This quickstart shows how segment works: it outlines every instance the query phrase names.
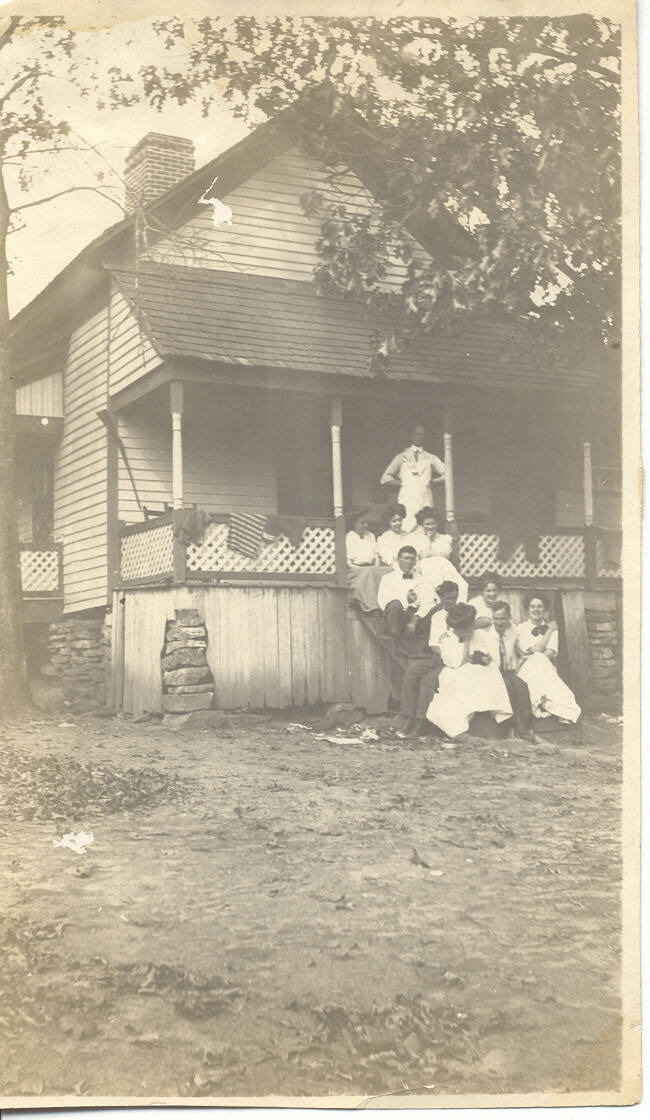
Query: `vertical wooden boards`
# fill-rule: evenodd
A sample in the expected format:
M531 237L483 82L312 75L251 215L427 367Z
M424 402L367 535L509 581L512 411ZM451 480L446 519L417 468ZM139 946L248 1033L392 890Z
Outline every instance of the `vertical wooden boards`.
M112 598L111 639L111 659L108 695L107 700L108 706L116 710L121 710L123 706L124 690L124 634L125 614L124 610L125 602L123 594L119 592L114 592Z
M388 704L392 691L391 681L384 662L384 655L378 644L359 619L348 614L346 631L347 647L347 655L351 696L354 706L364 709L370 714L382 714L388 710Z
M586 623L584 604L584 592L580 590L562 590L560 593L565 636L571 682L579 701L583 702L588 698L592 685L592 667L591 652Z
M346 593L324 589L320 589L318 592L319 600L320 632L320 653L321 675L320 698L326 703L343 702L350 700L350 688L347 669L346 618Z
M293 676L292 663L291 628L291 599L293 592L285 588L280 588L272 592L276 598L278 639L278 682L277 689L279 707L289 707L293 705L293 691L292 682Z
M306 678L306 652L305 629L304 594L302 589L292 589L290 595L290 634L292 661L292 684L293 702L295 706L303 706L306 702L307 697Z
M345 594L337 590L321 588L222 587L135 589L115 594L112 645L114 703L135 715L162 707L161 655L166 623L180 607L197 607L208 631L207 661L214 676L217 706L229 710L248 707L276 709L350 700L346 637ZM390 688L390 677L382 663L383 652L361 626L352 653L360 675L359 695L368 711L385 711Z
M255 620L255 630L259 635L259 651L261 655L261 663L263 683L263 706L274 709L283 707L280 683L280 661L277 593L271 588L260 589L259 618Z

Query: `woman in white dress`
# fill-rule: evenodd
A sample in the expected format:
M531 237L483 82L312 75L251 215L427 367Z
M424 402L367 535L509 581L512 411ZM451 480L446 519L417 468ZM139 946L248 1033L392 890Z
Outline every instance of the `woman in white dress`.
M468 585L450 559L453 548L453 539L451 535L438 532L438 516L432 507L426 507L418 511L416 517L417 529L408 537L408 543L416 548L418 556L418 569L435 587L444 581L450 581L457 584L459 591L459 601L466 602L468 594Z
M557 623L548 619L550 605L547 598L542 592L536 591L525 598L524 605L529 617L517 627L517 652L524 659L517 674L528 686L533 713L536 718L544 718L554 715L562 724L575 724L582 713L571 690L559 675L555 664L558 654L558 632Z
M397 567L397 555L400 549L406 542L408 534L403 528L403 524L406 513L405 508L400 502L387 506L385 517L389 528L377 538L377 549L380 560L383 564L393 567Z
M481 589L481 593L468 601L474 607L479 618L487 618L491 622L494 605L499 601L502 586L500 577L496 572L490 571L486 571L481 578L480 585Z
M412 435L412 444L394 458L384 472L380 481L381 485L399 485L397 501L405 506L406 514L404 528L408 533L415 527L415 515L422 507L434 505L432 483L445 477L444 463L436 456L424 450L425 429L419 425L414 428Z
M475 629L476 612L469 604L459 603L447 611L447 629L439 639L440 654L444 665L439 677L438 688L427 710L427 718L450 738L455 739L468 732L472 717L479 712L489 712L497 722L504 722L512 717L512 709L505 683L499 668L498 640L493 632L483 629Z
M351 515L348 521L349 529L346 536L347 584L350 591L350 598L364 611L369 612L378 611L377 592L381 580L386 573L391 570L390 566L380 563L376 538L368 527L368 511L361 511Z

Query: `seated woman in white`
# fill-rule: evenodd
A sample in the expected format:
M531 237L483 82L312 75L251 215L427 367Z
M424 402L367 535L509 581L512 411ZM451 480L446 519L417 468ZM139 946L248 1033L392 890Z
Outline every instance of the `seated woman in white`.
M544 593L536 591L526 597L524 605L529 617L517 627L517 650L523 660L517 674L528 686L533 713L537 719L555 715L561 723L574 724L580 718L581 711L571 690L558 674L555 663L558 653L558 632L557 623L548 620L550 603Z
M476 611L468 604L461 603L447 610L447 629L439 639L439 648L444 667L440 674L437 691L427 710L427 719L452 739L468 732L471 718L479 712L489 712L498 723L512 718L512 709L506 687L499 668L498 640L492 631L475 629Z
M451 581L458 585L460 601L466 602L468 593L468 585L451 561L453 542L451 535L438 533L438 517L433 507L427 507L417 512L416 519L419 528L409 536L408 543L416 548L418 556L418 570L435 586L444 581Z
M480 585L481 593L469 600L470 605L474 606L478 618L484 618L492 622L492 610L496 602L499 601L501 590L501 580L497 573L492 571L486 571L481 578Z
M382 578L391 568L380 563L376 539L368 527L368 515L365 510L351 515L348 522L349 530L346 536L347 584L350 591L350 597L364 612L378 611L377 591Z
M408 535L402 527L406 513L404 505L400 503L395 503L387 507L385 516L388 527L385 532L381 534L377 540L377 549L381 563L396 568L397 552L405 544Z

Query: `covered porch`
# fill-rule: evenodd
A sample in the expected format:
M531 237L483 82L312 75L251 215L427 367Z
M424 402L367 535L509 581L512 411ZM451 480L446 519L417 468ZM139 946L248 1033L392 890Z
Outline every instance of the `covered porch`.
M445 461L445 480L435 487L435 503L455 539L457 565L470 583L492 568L511 586L605 587L617 582L621 570L612 546L620 517L618 450L611 442L615 424L600 425L581 396L477 390L459 400L452 387L441 385L348 385L295 387L295 383L247 376L195 367L151 387L140 385L104 416L109 432L109 499L113 587L127 587L216 583L345 585L345 511L369 508L373 525L380 532L384 506L397 497L394 489L379 486L380 476L393 455L407 444L415 420L428 430L427 447ZM241 547L238 523L250 548Z

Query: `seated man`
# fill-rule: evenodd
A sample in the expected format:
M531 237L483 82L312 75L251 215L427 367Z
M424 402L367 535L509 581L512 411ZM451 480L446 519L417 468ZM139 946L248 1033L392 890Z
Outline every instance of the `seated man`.
M489 712L498 723L511 719L513 712L504 681L499 669L498 646L495 633L475 628L476 610L468 604L458 604L447 612L448 630L440 637L440 651L444 667L440 673L437 691L427 710L427 719L453 740L467 733L472 717L479 712Z
M400 711L407 721L403 731L398 733L398 737L403 738L420 736L425 730L427 709L437 689L439 675L443 665L439 647L440 638L447 628L447 611L456 604L459 592L457 584L451 581L444 581L435 589L439 600L432 610L428 649L409 655L402 683Z
M492 608L493 627L499 641L499 660L500 668L513 709L513 717L514 731L517 737L533 743L537 741L533 729L533 715L529 691L527 685L517 674L523 660L517 649L517 631L512 622L511 609L508 602L497 600Z
M399 549L397 556L398 569L385 574L379 585L377 597L379 606L383 612L389 634L395 639L399 639L427 633L431 614L436 598L432 584L424 577L414 572L417 561L416 549L408 544Z

